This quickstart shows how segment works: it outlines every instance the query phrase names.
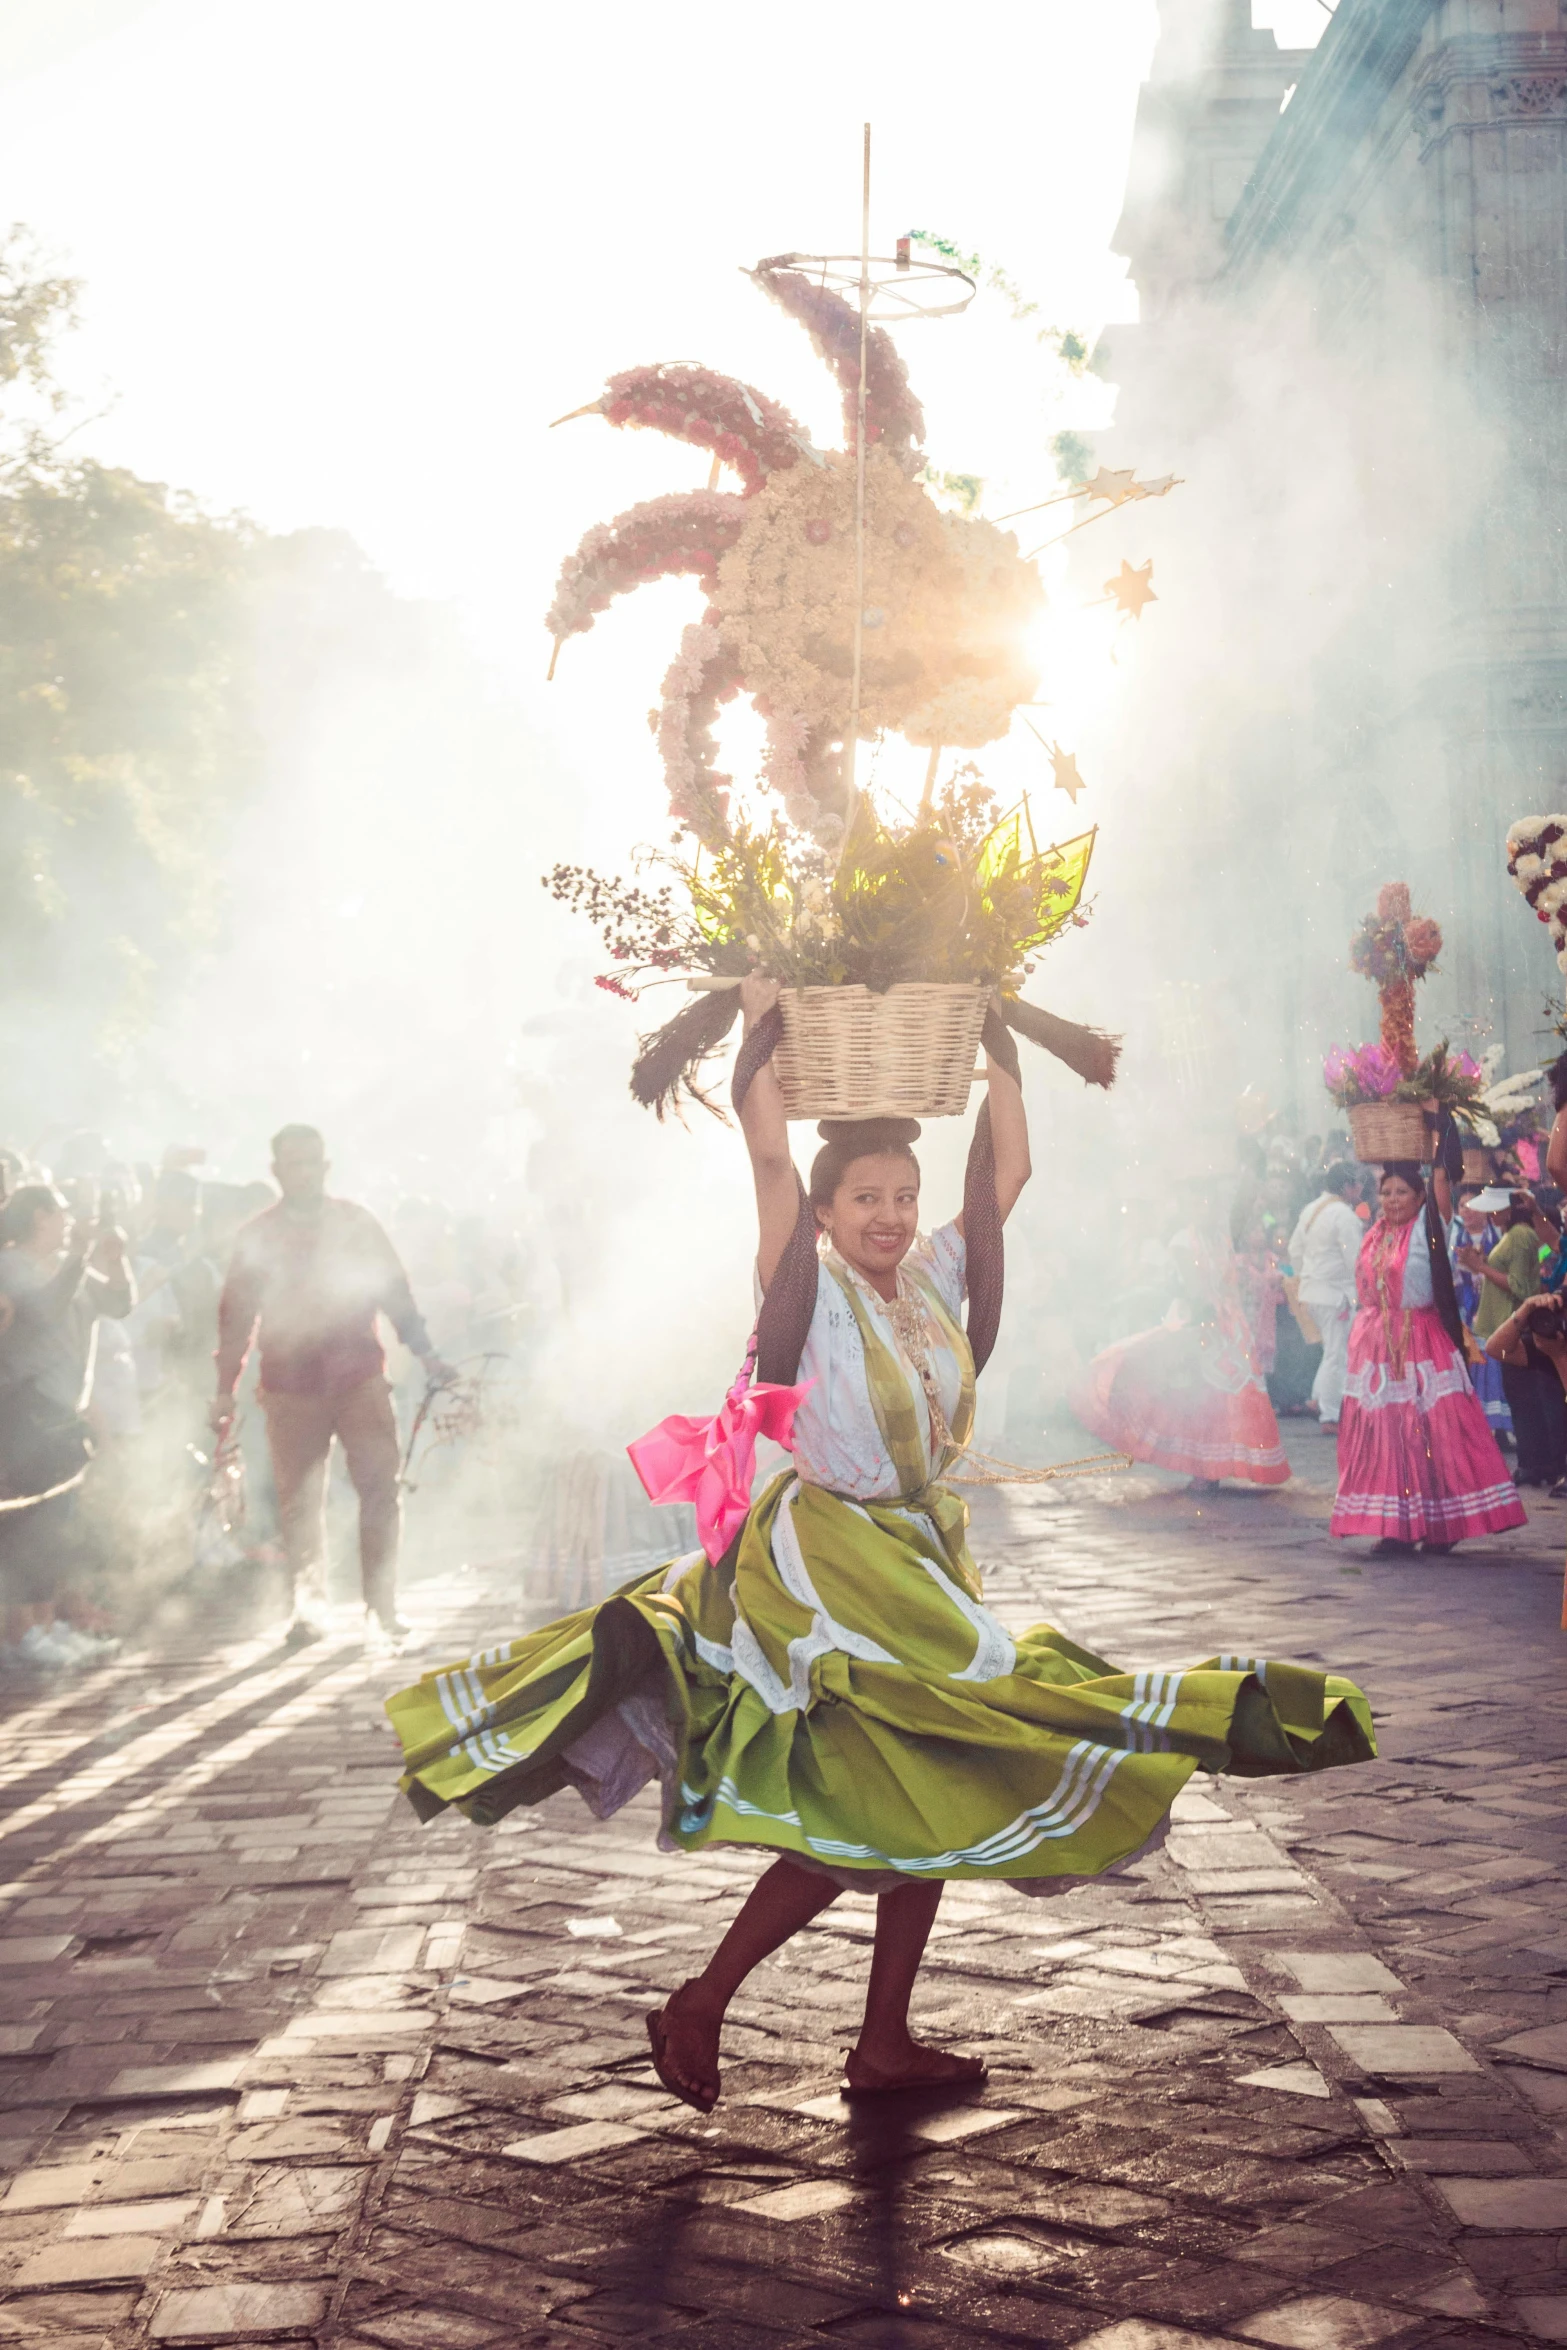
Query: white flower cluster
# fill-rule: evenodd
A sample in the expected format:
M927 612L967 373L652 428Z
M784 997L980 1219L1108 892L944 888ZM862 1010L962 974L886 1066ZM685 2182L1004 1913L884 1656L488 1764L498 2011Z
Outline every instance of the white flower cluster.
M1538 918L1548 924L1559 967L1567 974L1567 815L1529 816L1514 823L1507 836L1508 870Z
M651 713L662 757L671 811L678 825L687 826L706 846L717 847L727 835L727 776L719 776L713 766L714 745L710 720L705 723L697 708L707 686L709 669L723 657L723 643L718 628L706 622L685 627L678 656L665 676L660 708Z

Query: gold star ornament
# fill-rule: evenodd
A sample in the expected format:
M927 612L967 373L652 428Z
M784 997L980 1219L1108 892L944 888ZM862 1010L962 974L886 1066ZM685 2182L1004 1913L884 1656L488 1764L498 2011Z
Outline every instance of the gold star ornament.
M1142 567L1133 567L1124 559L1116 577L1103 583L1106 598L1114 601L1122 615L1139 619L1146 605L1158 599L1151 585L1153 562L1151 557Z
M1053 771L1055 787L1062 789L1074 804L1085 783L1078 770L1076 755L1063 751L1059 744L1048 745Z

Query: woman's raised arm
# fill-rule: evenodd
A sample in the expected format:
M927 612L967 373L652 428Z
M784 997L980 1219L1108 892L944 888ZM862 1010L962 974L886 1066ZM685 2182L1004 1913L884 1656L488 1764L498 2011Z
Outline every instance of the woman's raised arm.
M1031 1176L1032 1170L1026 1112L1020 1082L987 1053L986 1062L997 1197L1001 1218L1005 1222Z
M799 1201L798 1178L790 1152L783 1098L771 1060L759 1069L744 1096L739 1115L752 1167L758 1214L758 1274L765 1293L796 1224ZM741 982L740 993L744 1032L748 1035L762 1017L775 1006L780 992L779 982L753 974Z
M1025 1105L1019 1081L987 1052L986 1063L996 1193L1001 1221L1005 1223L1032 1173ZM963 1233L964 1219L961 1214L955 1221L958 1232Z

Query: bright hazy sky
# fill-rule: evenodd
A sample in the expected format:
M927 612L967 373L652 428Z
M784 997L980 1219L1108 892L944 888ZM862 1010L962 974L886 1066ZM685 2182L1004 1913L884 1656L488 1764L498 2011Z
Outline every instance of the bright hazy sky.
M735 266L779 249L842 249L857 240L859 125L869 115L876 131L875 241L917 225L942 231L1004 266L1064 325L1135 316L1123 266L1110 255L1132 115L1157 25L1153 0L983 0L967 8L814 0L772 11L688 0L678 9L452 0L440 8L381 0L0 0L0 219L25 220L86 287L72 375L115 401L85 445L279 529L319 522L348 528L401 590L457 599L485 651L532 679L553 569L584 527L638 497L703 477L701 457L586 422L548 440L548 420L594 396L607 372L645 358L700 357L750 376L836 439L834 405L800 335L744 283ZM903 343L933 412L933 454L952 467L996 462L1011 425L973 337L952 325L910 330ZM1298 40L1324 22L1320 0L1259 0L1258 17Z
M481 0L0 0L0 221L24 221L85 289L69 374L106 411L78 445L279 530L319 524L348 530L400 593L449 600L496 676L521 773L484 790L524 837L483 834L482 792L451 818L453 762L481 759L443 708L389 741L396 718L350 711L315 774L279 779L279 799L252 812L230 897L233 962L218 992L246 1009L246 1096L234 1116L323 1115L382 1083L368 1058L356 1072L349 1012L312 1063L318 1000L362 1002L363 1035L400 1030L413 940L421 1021L443 1038L472 1028L480 1058L517 1018L516 974L475 978L473 939L524 929L544 963L592 950L586 929L545 915L533 876L558 854L609 863L663 824L663 792L644 717L700 596L690 581L642 589L568 646L549 689L544 615L560 563L586 529L642 498L704 482L706 458L654 435L548 422L596 396L608 373L652 359L698 359L743 375L792 408L826 446L839 441L838 399L798 328L758 295L739 269L779 250L844 251L858 243L861 123L875 126L873 243L934 229L1007 270L1054 323L1089 333L1136 316L1136 296L1111 249L1136 103L1158 28L1154 0L971 0L967 7L808 0L780 8ZM984 474L991 515L1049 491L1051 432L1108 420L1109 388L1089 378L1074 416L1049 407L1050 369L992 294L965 318L912 326L901 334L939 467ZM1058 669L1042 686L1063 741L1085 742L1097 695L1136 690L1133 665L1112 667L1110 616L1066 613ZM997 789L1036 785L1044 752L1019 729L993 762ZM1322 0L1258 0L1285 43L1318 37ZM184 1065L208 1082L206 996L197 993ZM455 876L425 868L444 823ZM463 877L483 864L491 895L481 907Z

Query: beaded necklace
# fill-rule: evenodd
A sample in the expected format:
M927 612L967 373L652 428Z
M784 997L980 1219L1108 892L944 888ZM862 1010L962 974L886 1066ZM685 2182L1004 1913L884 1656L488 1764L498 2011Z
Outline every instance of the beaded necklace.
M835 1249L832 1258L856 1286L889 1321L897 1347L918 1378L928 1409L933 1456L953 1442L931 1356L933 1332L928 1306L920 1290L899 1265L896 1276L897 1288L895 1298L887 1299Z

